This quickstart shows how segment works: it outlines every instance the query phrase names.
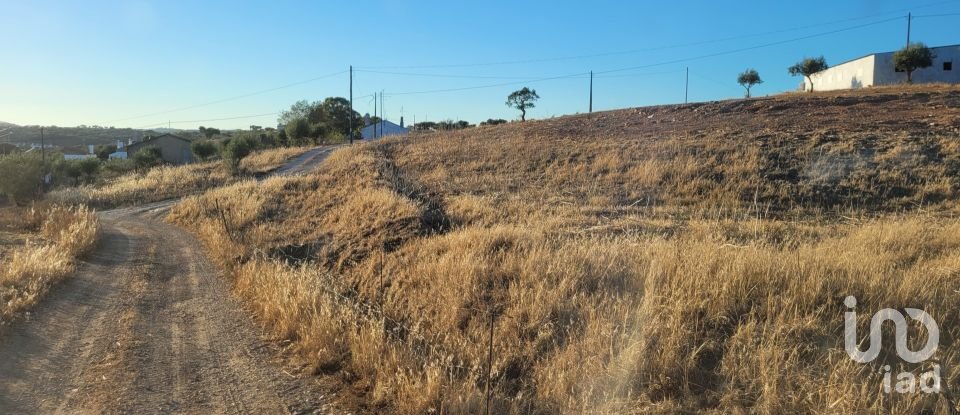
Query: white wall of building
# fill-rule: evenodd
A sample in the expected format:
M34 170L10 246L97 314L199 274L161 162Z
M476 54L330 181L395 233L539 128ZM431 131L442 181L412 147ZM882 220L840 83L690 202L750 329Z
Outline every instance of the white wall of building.
M814 90L823 91L846 89L854 89L863 87L900 84L907 82L906 72L896 72L893 60L893 52L887 52L870 55L862 58L846 62L813 75ZM960 45L931 48L936 57L931 67L913 71L913 83L931 83L938 82L960 84L960 70L956 66L960 61ZM803 87L805 91L810 89L809 82L804 78Z
M858 59L846 62L815 74L810 77L813 79L813 87L815 91L823 91L847 89L853 89L872 86L874 85L875 55L870 55ZM808 92L810 89L809 81L804 77L803 88Z
M365 127L361 130L361 137L364 139L372 139L390 136L400 136L408 134L409 130L394 123L385 120L383 123L372 124Z
M944 47L931 48L935 56L932 67L916 70L912 75L914 83L931 83L935 82L960 83L960 69L955 67L960 61L960 45ZM875 76L874 81L876 85L889 85L905 83L907 78L905 72L896 72L893 60L893 53L887 53L877 54ZM954 67L950 70L944 70L944 65L947 61Z

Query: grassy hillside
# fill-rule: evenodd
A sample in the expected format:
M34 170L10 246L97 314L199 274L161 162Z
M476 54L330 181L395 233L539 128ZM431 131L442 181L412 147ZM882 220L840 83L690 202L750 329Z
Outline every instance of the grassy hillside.
M843 298L856 295L861 310L922 307L940 323L940 347L935 357L947 386L959 381L956 306L960 293L960 88L936 86L790 95L763 99L630 109L383 141L340 150L315 175L235 184L188 199L173 209L169 219L195 230L234 282L235 291L276 335L330 384L341 386L340 399L366 413L480 413L485 407L489 357L492 413L761 413L946 412L957 404L953 394L886 394L880 391L882 365L918 373L930 364L906 365L891 351L868 365L854 363L843 350ZM861 328L867 325L872 311L860 313Z

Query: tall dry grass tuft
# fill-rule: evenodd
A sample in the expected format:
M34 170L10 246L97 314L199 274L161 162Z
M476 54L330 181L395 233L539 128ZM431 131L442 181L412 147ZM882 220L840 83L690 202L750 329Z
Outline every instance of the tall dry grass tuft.
M302 155L313 147L281 147L277 148L259 151L242 159L239 166L240 171L249 174L260 174L269 172L280 167L287 161L293 158Z
M110 207L151 202L184 196L196 192L223 185L234 180L219 163L212 162L177 166L160 166L141 172L135 172L116 178L103 185L86 185L77 187L58 188L47 195L47 199L55 203L76 205L83 204L104 207Z
M153 202L186 196L210 189L234 183L241 179L231 175L221 162L207 162L176 166L166 165L152 168L142 172L134 172L113 179L103 184L60 188L48 194L46 199L54 203L76 205L82 204L91 206L112 207ZM253 175L267 173L283 164L284 162L309 150L308 146L307 147L275 148L258 151L241 160L240 169L243 174Z
M903 99L906 114L918 103L911 97L886 97L873 91L861 98L835 94L639 109L380 142L337 151L315 175L240 184L187 199L172 210L170 220L192 227L233 280L235 290L277 338L287 339L320 374L336 376L365 398L361 412L422 413L481 413L487 408L486 383L491 380L491 413L876 413L947 413L959 402L951 390L937 395L884 393L880 386L883 365L917 373L939 363L947 386L959 381L956 304L960 297L960 222L956 217L960 155L942 115L932 124L904 123L898 111L867 111L875 103ZM914 307L928 311L941 327L940 348L930 363L908 366L891 352L864 366L850 360L843 348L843 298L856 295L861 329L878 309ZM949 89L920 101L940 105L960 95ZM854 107L864 115L839 126L834 118ZM911 326L911 343L923 344L925 332Z
M99 228L99 222L94 212L84 206L72 207L52 206L38 210L31 209L26 221L38 220L37 232L40 239L32 241L7 253L3 259L3 266L0 270L0 324L7 324L19 313L36 304L49 289L53 285L75 271L76 259L89 251L95 245Z

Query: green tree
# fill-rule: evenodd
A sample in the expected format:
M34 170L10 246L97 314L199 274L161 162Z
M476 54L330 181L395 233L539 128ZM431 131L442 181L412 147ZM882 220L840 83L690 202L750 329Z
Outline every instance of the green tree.
M216 145L212 142L208 140L196 140L191 143L191 150L193 154L197 156L200 161L206 161L208 160L217 153L217 149Z
M323 101L322 108L325 122L331 133L338 132L345 136L349 135L350 131L358 132L363 126L363 121L358 112L350 110L350 101L341 97L328 97ZM352 129L351 126L351 119L352 121Z
M506 124L507 122L506 120L502 119L489 119L480 123L481 126L493 126L497 125Z
M816 73L828 69L828 66L823 56L816 58L804 58L803 60L788 68L788 71L791 76L795 76L802 75L807 79L810 85L809 93L814 91L814 85L811 76Z
M240 161L258 148L258 142L251 137L247 136L243 136L232 139L224 147L221 155L226 165L231 172L235 173L239 171L239 167Z
M105 161L109 159L109 155L117 151L117 145L97 145L95 148L95 153L98 159Z
M96 177L101 165L101 160L97 158L85 158L77 161L82 174L87 180L92 182Z
M929 67L933 65L933 61L936 56L925 44L919 42L915 43L911 43L893 54L893 59L896 71L903 71L907 73L907 83L912 83L912 74L915 70Z
M41 177L43 170L42 160L39 154L31 153L14 153L0 157L0 178L0 191L4 194L14 203L20 205L37 196L41 183Z
M200 133L202 134L208 139L212 138L213 136L221 134L220 130L216 128L208 128L201 126L199 128Z
M291 120L287 123L284 129L286 136L290 143L301 143L302 140L308 137L311 133L311 126L307 119L302 117Z
M314 109L315 105L305 100L300 100L291 105L290 109L283 111L278 119L279 124L288 125L292 122L300 118L309 120L311 113Z
M62 168L62 171L65 176L74 180L74 186L79 185L79 181L83 174L83 170L82 170L80 165L79 160L66 160Z
M507 97L506 105L521 111L521 121L525 121L525 116L528 109L535 108L535 102L540 98L536 91L525 87L512 93Z
M364 127L363 120L359 113L350 109L350 102L346 98L338 97L328 97L322 101L310 102L303 100L294 103L289 110L283 111L278 119L280 123L285 125L287 135L290 140L310 136L318 138L327 138L332 135L345 136L352 132L357 133ZM310 127L310 133L301 137L295 137L291 134L290 125L299 119L305 119Z
M763 83L757 71L753 69L748 69L738 75L737 82L746 89L746 93L745 98L751 98L751 88L755 85Z
M134 165L139 169L143 169L153 167L159 165L163 162L162 154L159 148L155 146L147 146L137 151L133 156Z

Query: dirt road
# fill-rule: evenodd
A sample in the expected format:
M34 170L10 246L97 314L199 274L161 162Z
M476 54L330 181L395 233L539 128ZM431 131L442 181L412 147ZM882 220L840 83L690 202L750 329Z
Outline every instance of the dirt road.
M206 258L199 243L186 231L160 221L170 203L162 203L101 213L103 234L96 250L80 266L76 274L53 289L28 318L0 331L0 414L37 413L257 413L329 413L323 393L310 376L284 367L272 342L262 339L257 325L232 298L226 281ZM310 159L314 167L330 151L312 152L318 159Z

